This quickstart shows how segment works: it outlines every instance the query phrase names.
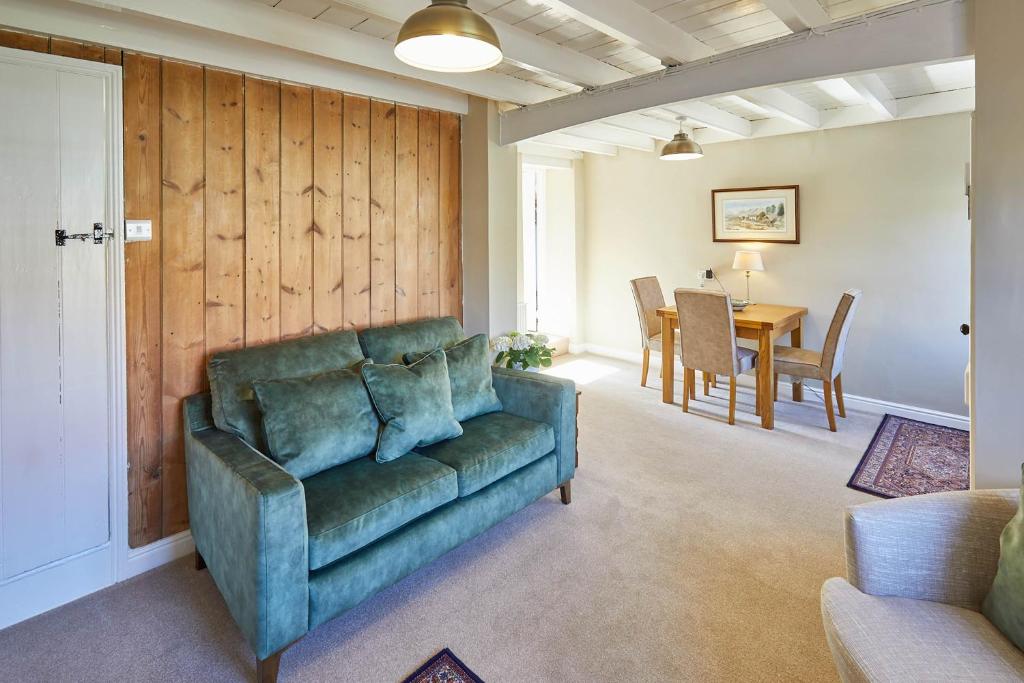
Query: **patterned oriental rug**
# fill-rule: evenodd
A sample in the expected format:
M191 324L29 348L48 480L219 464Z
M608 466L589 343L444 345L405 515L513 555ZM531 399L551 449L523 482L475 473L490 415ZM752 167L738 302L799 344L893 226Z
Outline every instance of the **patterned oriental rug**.
M446 647L433 657L410 676L403 681L403 683L483 683L482 679L475 674Z
M969 487L969 431L931 424L887 414L876 431L875 435L848 484L851 488L882 497L890 498L948 491L965 490Z

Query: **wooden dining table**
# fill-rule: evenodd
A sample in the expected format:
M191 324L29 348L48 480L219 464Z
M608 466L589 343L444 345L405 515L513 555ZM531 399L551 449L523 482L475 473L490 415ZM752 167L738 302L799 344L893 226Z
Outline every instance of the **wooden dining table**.
M809 309L803 307L789 306L770 304L751 304L741 311L735 311L734 316L737 338L757 340L758 346L757 369L762 428L774 430L774 344L782 335L789 334L791 346L799 348L802 343L802 321ZM662 320L662 349L674 350L679 317L675 305L657 308L657 316ZM662 352L663 403L674 404L674 352ZM792 389L793 400L798 402L803 400L803 388L799 378L794 378Z

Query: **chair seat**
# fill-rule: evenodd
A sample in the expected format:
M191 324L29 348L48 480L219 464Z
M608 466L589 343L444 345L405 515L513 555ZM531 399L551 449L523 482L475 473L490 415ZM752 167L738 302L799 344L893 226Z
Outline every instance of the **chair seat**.
M309 566L312 571L338 560L437 507L458 498L458 485L455 471L439 462L412 452L386 463L379 463L372 457L366 457L340 465L304 479L309 548Z
M844 680L897 681L1017 681L1024 679L1024 654L1009 641L979 612L935 602L903 598L866 595L843 579L829 579L822 588L822 613L825 631Z
M660 352L662 348L662 337L661 332L650 337L649 342L650 349ZM678 336L676 336L674 341L675 345L675 349L678 353L680 349L680 340Z
M774 346L774 368L776 373L811 379L822 379L822 352L801 348L797 348L786 346Z
M739 365L739 370L741 373L746 371L751 370L755 367L758 353L753 350L737 346L737 357Z
M554 432L550 425L537 422L502 412L495 412L473 418L462 423L464 432L461 436L429 446L417 448L417 452L451 468L457 473L459 497L467 496L553 451L555 447Z

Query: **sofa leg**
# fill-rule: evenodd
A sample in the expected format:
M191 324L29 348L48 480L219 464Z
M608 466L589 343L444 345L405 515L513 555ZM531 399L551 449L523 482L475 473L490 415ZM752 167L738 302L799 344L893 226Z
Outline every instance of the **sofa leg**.
M262 660L257 660L257 668L256 683L277 683L280 661L284 651L283 649Z
M571 480L567 481L559 487L560 489L561 502L565 505L571 504Z
M201 554L196 550L194 554L195 571L200 571L206 569L207 566L205 561Z

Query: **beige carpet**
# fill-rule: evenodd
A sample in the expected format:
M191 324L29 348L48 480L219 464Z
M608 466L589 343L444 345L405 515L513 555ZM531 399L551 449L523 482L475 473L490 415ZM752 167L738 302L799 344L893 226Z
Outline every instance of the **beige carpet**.
M836 681L820 623L817 591L825 578L843 573L842 508L872 498L844 487L880 418L851 412L836 434L828 433L819 399L810 394L803 405L780 401L775 432L762 431L752 413L752 392L741 392L737 426L724 424L726 390L718 389L711 400L700 397L689 416L660 402L660 381L654 376L648 389L639 388L637 366L581 355L560 363L556 371L581 381L581 466L573 485L574 503L564 508L555 493L306 637L283 656L281 681L399 681L445 645L489 683L508 681ZM255 665L207 572L195 572L185 559L0 632L0 681L251 681Z

